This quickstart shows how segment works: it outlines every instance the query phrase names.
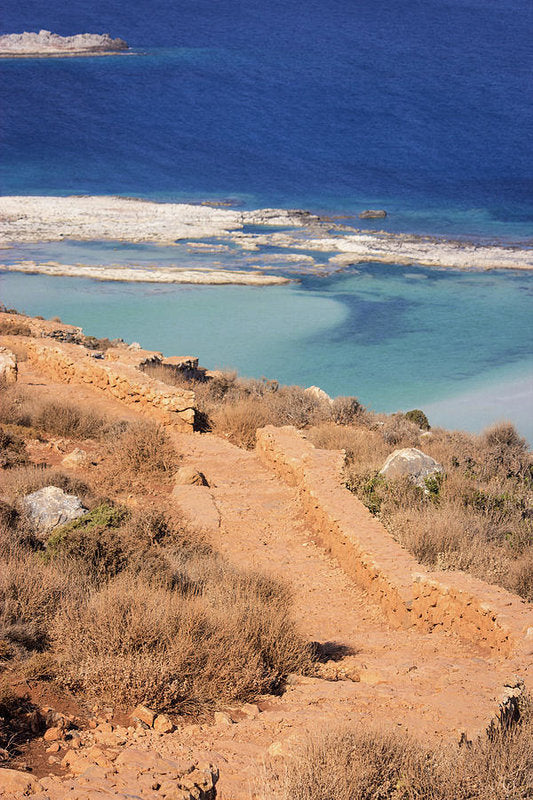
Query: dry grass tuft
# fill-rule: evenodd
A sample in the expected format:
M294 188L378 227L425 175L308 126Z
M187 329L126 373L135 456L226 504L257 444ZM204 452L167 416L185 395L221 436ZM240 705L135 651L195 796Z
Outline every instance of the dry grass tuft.
M0 469L7 469L27 463L26 447L23 439L16 435L6 430L0 426Z
M12 644L19 653L34 650L43 650L49 643L50 626L61 601L66 595L75 596L79 587L80 576L64 564L58 565L44 565L38 556L21 549L0 555L0 640Z
M180 458L171 441L169 434L161 425L148 420L130 423L125 430L106 443L107 455L101 468L101 479L105 487L114 491L119 491L151 481L168 482L178 466Z
M334 421L345 426L363 418L366 413L356 397L340 397L331 402L319 399L299 386L282 386L276 381L247 379L239 378L235 372L219 372L206 381L193 380L157 365L146 367L145 371L153 377L164 382L194 390L203 430L210 430L239 446L249 449L254 447L257 429L268 424L279 426L292 425L298 428L304 428L328 421Z
M195 591L168 590L126 573L88 594L83 604L65 603L55 620L53 631L54 647L60 678L65 685L88 696L104 696L126 705L143 701L160 710L165 709L186 713L232 701L248 700L263 692L275 690L288 672L301 668L310 662L309 650L296 632L288 616L289 604L284 591L271 584L265 593L264 579L227 572L209 571L209 564L200 581L196 576Z
M49 401L32 394L25 390L18 387L9 387L0 393L0 422L33 429L54 436L60 436L75 439L100 439L114 433L115 426L106 418L77 404L64 401Z
M499 731L494 737L481 739L468 746L450 746L437 751L425 749L405 735L345 728L335 730L308 740L281 769L271 765L265 772L261 794L264 800L386 800L523 800L530 798L533 785L533 724L530 710L525 708L522 720L512 731Z

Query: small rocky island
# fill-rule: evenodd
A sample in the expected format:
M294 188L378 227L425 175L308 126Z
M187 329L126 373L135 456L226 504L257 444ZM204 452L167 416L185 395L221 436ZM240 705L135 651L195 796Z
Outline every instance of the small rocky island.
M40 30L39 33L31 32L26 32L19 34L9 34L0 36L0 57L60 56L88 55L123 52L128 49L128 44L120 38L113 39L109 34L79 34L71 36L61 36L46 30Z

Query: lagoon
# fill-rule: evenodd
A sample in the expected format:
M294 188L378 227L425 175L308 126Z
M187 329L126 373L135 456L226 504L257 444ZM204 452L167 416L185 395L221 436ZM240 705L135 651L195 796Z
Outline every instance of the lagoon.
M303 277L299 283L268 287L129 284L0 272L0 301L33 315L60 316L63 321L82 326L89 335L125 338L169 355L197 355L204 367L236 368L242 376L274 378L285 383L320 386L332 395L351 394L376 411L392 411L420 407L426 410L432 424L477 431L495 420L510 418L524 435L533 443L533 331L530 323L533 274L502 272L480 273L387 265L361 265L329 277Z

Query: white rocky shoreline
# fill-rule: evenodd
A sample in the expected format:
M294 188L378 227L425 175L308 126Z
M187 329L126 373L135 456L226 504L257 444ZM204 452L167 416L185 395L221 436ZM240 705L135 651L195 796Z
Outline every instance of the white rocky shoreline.
M72 240L81 241L118 241L168 246L192 239L215 239L239 247L242 252L257 252L265 248L277 248L280 267L285 250L287 263L295 260L294 251L330 254L326 263L316 264L309 255L303 256L297 270L302 275L313 273L330 274L351 265L371 262L405 266L423 266L472 270L510 269L515 270L533 270L533 251L521 247L475 244L432 237L393 233L362 231L324 221L306 211L279 209L244 211L200 205L167 203L112 196L73 196L69 197L3 196L0 200L0 246ZM143 271L153 277L141 278L141 270L128 267L45 264L17 260L18 264L9 265L3 269L83 276L87 277L100 275L101 279L139 281L212 283L235 282L261 285L286 282L287 278L246 271L226 270L222 267L201 269L163 268ZM248 226L261 226L261 231L248 231ZM269 227L283 227L283 231L268 231Z
M60 57L82 55L99 55L123 53L128 50L128 44L123 39L117 38L113 39L109 34L78 34L71 36L61 36L46 30L41 30L37 33L33 32L16 33L0 36L0 58L47 56Z

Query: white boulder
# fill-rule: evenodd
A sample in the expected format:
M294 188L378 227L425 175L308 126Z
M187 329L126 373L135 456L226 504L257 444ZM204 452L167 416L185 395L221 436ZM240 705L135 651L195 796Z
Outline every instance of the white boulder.
M443 472L443 467L430 456L415 448L402 448L394 451L389 455L379 473L389 479L396 479L404 477L409 477L417 486L424 486L424 479L429 476L434 474Z
M24 497L23 504L30 520L36 529L48 532L59 526L83 516L88 511L83 506L79 497L65 493L62 489L54 486L47 486Z

